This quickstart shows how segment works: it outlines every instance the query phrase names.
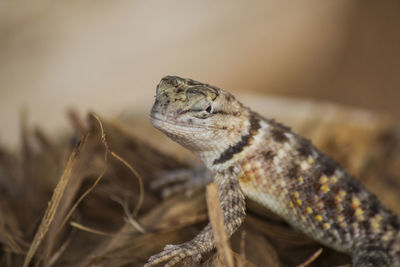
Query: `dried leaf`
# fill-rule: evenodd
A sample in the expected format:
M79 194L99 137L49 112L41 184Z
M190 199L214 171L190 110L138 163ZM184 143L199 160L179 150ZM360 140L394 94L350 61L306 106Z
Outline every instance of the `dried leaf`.
M221 266L232 267L234 266L234 264L232 256L227 234L225 230L225 226L224 219L218 195L217 185L214 183L210 183L206 189L206 197L210 222L213 232L215 242L217 250L220 256L221 262Z
M81 149L85 142L86 138L84 138L82 142L73 150L70 156L64 171L57 185L54 190L53 195L44 214L40 225L30 246L24 261L23 267L27 267L38 249L44 238L51 224L56 213L57 209L59 205L65 189L71 177L72 171L75 164L79 155Z

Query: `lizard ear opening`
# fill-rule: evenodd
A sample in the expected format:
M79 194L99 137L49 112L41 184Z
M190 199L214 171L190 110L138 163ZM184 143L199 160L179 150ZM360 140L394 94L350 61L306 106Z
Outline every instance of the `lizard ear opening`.
M212 113L213 109L211 104L204 110L208 113Z

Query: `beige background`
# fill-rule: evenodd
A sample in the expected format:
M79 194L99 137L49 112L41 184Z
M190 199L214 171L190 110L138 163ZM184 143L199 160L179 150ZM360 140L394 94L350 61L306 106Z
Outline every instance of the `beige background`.
M188 77L213 84L233 92L248 91L278 95L319 99L388 113L400 119L400 52L400 1L352 1L346 0L324 1L317 0L301 1L176 1L88 1L2 0L0 4L0 125L0 143L9 146L17 144L18 137L19 113L24 106L28 109L30 125L39 125L52 135L66 128L65 110L69 107L78 108L81 112L92 110L107 116L115 116L124 112L133 112L146 115L152 104L156 85L162 76L172 74Z

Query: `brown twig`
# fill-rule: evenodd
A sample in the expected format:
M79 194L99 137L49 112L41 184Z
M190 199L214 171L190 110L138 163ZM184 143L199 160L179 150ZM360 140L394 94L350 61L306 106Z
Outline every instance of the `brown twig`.
M104 175L106 171L106 169L105 168L95 181L90 188L89 188L82 194L69 211L60 225L57 231L58 234L72 215L78 206L83 200L96 186L100 181Z
M51 199L49 203L40 225L36 233L27 253L26 257L24 261L23 267L27 267L41 244L48 231L56 213L61 200L65 190L70 180L72 172L78 157L80 151L87 138L84 138L82 142L75 147L70 156L66 166L62 175L58 183L55 188Z
M228 237L225 230L224 221L217 190L217 185L214 183L210 183L206 189L206 197L209 216L210 222L213 232L215 243L222 262L222 266L233 267L234 263L229 243L228 241Z
M80 224L76 222L70 222L70 224L71 226L84 231L99 235L108 236L112 236L114 235L103 231L90 228L86 226Z
M138 203L135 208L131 215L135 218L142 205L144 200L144 186L143 179L139 173L124 159L120 156L111 150L111 149L106 139L106 133L105 135L103 124L102 124L100 119L97 114L93 113L91 113L93 117L97 120L100 126L101 132L101 140L105 147L107 152L105 156L105 160L107 161L107 154L109 153L115 158L121 162L137 177L139 184L139 198Z
M312 263L314 261L319 257L323 250L321 247L320 249L319 249L304 262L301 264L296 266L299 267L305 267Z
M240 259L238 263L238 267L244 267L246 265L245 248L246 231L244 229L241 234L240 247Z

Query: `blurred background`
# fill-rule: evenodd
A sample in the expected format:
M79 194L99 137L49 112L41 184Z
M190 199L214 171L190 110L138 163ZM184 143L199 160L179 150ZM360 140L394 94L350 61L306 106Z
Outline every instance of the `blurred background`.
M177 75L191 78L218 86L234 93L252 93L314 99L348 105L385 113L400 119L400 14L400 4L399 0L387 1L350 1L346 0L326 1L313 0L303 1L185 1L181 0L159 1L90 1L6 0L0 3L0 143L13 147L18 140L21 109L26 108L30 124L37 124L50 133L60 132L67 123L65 112L70 106L81 111L93 110L102 115L113 116L126 112L132 112L147 116L153 102L156 85L164 75Z

